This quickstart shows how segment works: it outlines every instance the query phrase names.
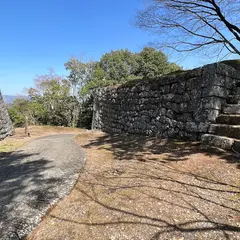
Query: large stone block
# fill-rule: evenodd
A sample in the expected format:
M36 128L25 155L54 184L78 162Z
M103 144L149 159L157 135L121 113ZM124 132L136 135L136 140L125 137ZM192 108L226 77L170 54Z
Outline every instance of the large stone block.
M240 114L240 104L232 104L234 105L229 104L225 106L223 110L223 113L230 114Z
M201 140L202 144L207 145L208 145L220 148L227 150L231 150L234 143L234 139L226 137L220 136L209 134L204 134L203 136L202 134Z
M229 92L229 90L225 87L215 86L211 86L213 87L207 87L203 88L202 93L202 97L217 97L226 98L228 96Z

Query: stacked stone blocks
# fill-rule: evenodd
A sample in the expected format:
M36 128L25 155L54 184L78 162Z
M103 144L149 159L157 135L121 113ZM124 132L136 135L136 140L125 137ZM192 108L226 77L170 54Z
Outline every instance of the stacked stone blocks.
M131 82L115 87L109 87L96 90L94 102L94 110L92 127L95 129L100 129L107 132L118 133L125 133L155 136L166 138L176 138L194 140L199 140L201 135L208 132L210 124L214 123L231 92L240 81L240 75L238 71L222 63L216 63L182 73L165 76L152 80L140 80Z

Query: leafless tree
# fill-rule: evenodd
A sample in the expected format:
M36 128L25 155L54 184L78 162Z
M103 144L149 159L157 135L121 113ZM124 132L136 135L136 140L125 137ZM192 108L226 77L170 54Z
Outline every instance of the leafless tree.
M168 47L178 51L179 52L191 52L196 50L211 49L218 55L225 53L240 55L240 28L239 24L240 18L240 0L145 0L145 9L138 12L134 23L140 28L160 36L160 40L158 41L161 47Z

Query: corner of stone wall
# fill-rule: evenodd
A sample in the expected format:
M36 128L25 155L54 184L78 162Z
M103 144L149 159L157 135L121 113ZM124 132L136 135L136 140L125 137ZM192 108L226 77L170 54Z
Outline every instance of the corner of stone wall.
M208 65L203 67L203 89L202 93L204 108L208 110L208 112L206 120L214 123L216 119L220 113L223 107L226 103L226 101L232 89L236 87L236 86L240 81L240 72L229 66L225 64L221 63L216 63Z
M7 108L3 100L3 98L1 92L0 90L0 141L8 136L13 135L14 131L12 123L8 114Z

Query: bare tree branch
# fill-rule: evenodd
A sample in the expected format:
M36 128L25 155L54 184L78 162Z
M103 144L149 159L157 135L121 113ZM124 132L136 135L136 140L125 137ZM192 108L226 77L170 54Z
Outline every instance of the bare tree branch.
M142 29L146 30L152 33L162 36L160 43L179 52L186 52L199 50L203 48L215 47L219 47L218 54L224 53L224 49L230 53L240 55L240 29L239 25L240 13L240 0L161 0L146 0L146 7L143 11L139 11L135 21L135 25ZM165 40L167 35L167 41Z

